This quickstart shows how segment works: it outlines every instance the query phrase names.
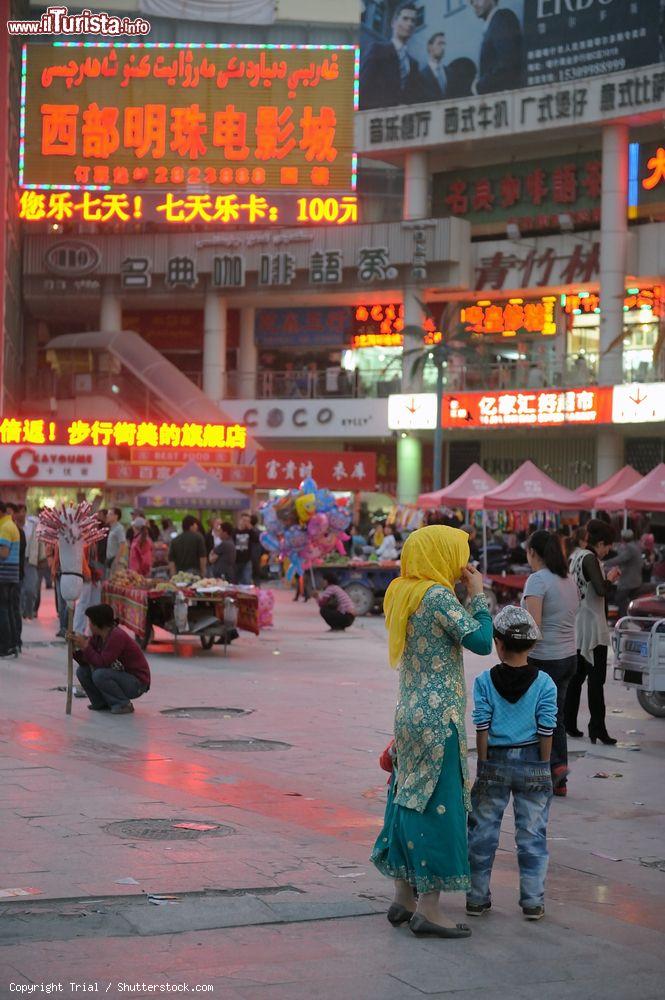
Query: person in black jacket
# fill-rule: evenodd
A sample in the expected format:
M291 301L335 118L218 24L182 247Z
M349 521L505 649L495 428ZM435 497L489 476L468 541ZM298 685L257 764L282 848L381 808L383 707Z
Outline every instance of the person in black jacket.
M523 44L522 33L519 21L514 12L508 9L499 8L497 0L468 0L477 17L485 21L486 25L480 48L478 73L475 84L476 94L485 94L520 88L523 84Z
M476 67L472 60L465 58L458 58L444 65L444 59L446 48L446 37L444 32L437 32L429 38L427 45L427 64L421 70L420 78L421 92L420 101L435 101L465 97L471 95L471 86L476 74Z
M386 43L376 42L371 45L360 70L360 109L367 109L415 103L423 99L419 63L408 54L406 46L416 28L417 8L413 2L404 2L396 10L392 20L392 40Z

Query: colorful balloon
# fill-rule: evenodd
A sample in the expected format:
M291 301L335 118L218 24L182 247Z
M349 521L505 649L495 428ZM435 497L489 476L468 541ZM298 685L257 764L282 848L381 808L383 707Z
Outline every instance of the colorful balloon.
M310 539L315 540L325 535L329 527L329 522L327 514L323 513L316 513L310 518L307 529Z
M316 498L314 493L308 493L300 496L295 500L295 510L300 524L306 524L314 514L316 510Z

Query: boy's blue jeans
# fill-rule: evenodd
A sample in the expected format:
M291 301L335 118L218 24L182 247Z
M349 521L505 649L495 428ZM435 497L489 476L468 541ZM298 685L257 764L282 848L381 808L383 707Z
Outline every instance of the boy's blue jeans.
M495 854L498 846L502 819L512 791L515 823L515 836L520 875L520 907L543 906L545 880L548 864L546 833L552 790L549 761L541 761L539 747L535 745L519 748L489 748L487 761L479 762L477 776L471 793L472 811L469 818L469 856L471 872L471 889L467 896L468 902L476 904L488 903L491 899L490 881Z

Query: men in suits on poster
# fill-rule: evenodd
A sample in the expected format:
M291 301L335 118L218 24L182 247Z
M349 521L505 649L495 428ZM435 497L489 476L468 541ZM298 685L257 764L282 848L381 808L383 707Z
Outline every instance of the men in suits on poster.
M407 45L412 36L416 26L418 10L414 2L404 2L396 10L391 21L392 37L389 42L374 42L370 47L360 71L360 105L362 109L385 107L418 102L421 98L421 84L419 63L407 52Z
M444 32L438 30L427 41L427 63L421 71L421 101L438 101L444 99L460 98L470 95L472 82L475 75L475 66L470 59L459 58L446 65L444 61L446 50L446 37Z
M486 23L481 42L478 63L478 70L474 89L477 94L486 94L515 89L523 86L523 43L522 30L518 19L512 10L499 6L499 0L468 0L475 15Z

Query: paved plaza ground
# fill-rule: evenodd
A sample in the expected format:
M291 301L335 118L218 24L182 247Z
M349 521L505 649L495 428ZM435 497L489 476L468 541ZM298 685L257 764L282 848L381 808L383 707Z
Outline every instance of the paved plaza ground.
M39 893L0 902L0 1000L18 995L15 989L62 984L61 996L89 996L94 984L102 995L165 995L159 992L123 990L123 985L214 987L214 1000L409 1000L420 997L507 1000L657 1000L665 990L665 721L646 716L631 693L608 681L608 728L626 747L592 747L588 740L572 740L573 768L568 799L554 799L549 830L551 857L546 920L527 924L519 911L511 815L505 818L493 884L494 906L491 915L473 923L473 938L460 941L417 941L407 928L392 930L385 918L391 887L367 861L381 823L386 786L376 758L390 738L397 677L388 668L383 618L363 618L343 636L327 633L312 604L295 604L278 590L274 628L256 638L243 633L225 658L217 648L206 653L187 639L150 646L153 686L129 717L89 712L85 701L75 700L71 719L64 714L65 644L55 641L50 591L39 622L26 624L24 656L0 662L0 889L31 888ZM245 715L163 713L167 709L207 706L246 709ZM150 825L112 826L129 820L164 820L168 839L145 839ZM253 742L233 751L220 740L279 740L276 749L257 749ZM493 659L466 654L468 682ZM463 896L449 896L450 913L463 920ZM151 903L150 893L177 897Z

